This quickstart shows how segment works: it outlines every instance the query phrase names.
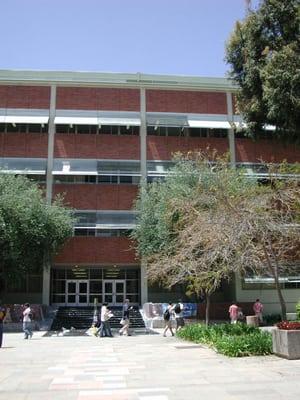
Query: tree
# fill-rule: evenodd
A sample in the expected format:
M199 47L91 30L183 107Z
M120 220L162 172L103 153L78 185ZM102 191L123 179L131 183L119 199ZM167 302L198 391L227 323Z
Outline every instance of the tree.
M52 205L47 205L44 198L43 191L34 183L28 179L22 176L17 177L3 173L0 176L0 250L1 254L0 269L0 278L2 281L15 282L19 280L28 273L36 273L42 271L44 260L49 261L57 252L64 243L67 237L72 235L73 218L71 210L64 207L61 198L56 198Z
M197 154L180 160L163 182L156 183L142 189L136 206L139 212L138 225L133 235L137 242L138 253L147 260L149 281L158 281L169 288L179 283L187 285L188 291L200 295L205 294L208 301L206 317L207 323L209 318L209 302L210 296L224 279L230 280L235 273L246 274L251 273L262 275L270 275L274 278L282 308L283 318L285 314L285 306L280 287L279 277L282 272L288 272L292 263L300 260L299 219L299 186L296 181L280 181L276 178L278 171L270 171L270 184L265 186L257 183L255 179L250 179L241 171L231 169L224 160L216 159L212 162L203 154Z
M226 53L226 61L231 67L229 75L241 87L237 95L237 106L248 125L247 133L253 137L257 136L265 124L275 125L277 137L299 141L300 111L300 0L262 0L257 10L249 10L243 22L238 21L232 34L227 44Z

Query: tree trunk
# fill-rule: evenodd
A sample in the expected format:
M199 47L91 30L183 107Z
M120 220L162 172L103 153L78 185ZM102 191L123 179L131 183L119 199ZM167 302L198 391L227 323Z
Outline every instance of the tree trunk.
M270 271L274 279L276 288L281 308L281 314L282 320L286 320L286 306L285 301L283 297L278 276L279 274L279 270L278 272L279 267L276 259L276 267L274 268L271 261L265 245L263 245L263 248L265 256L269 271ZM271 251L274 255L274 253L271 247Z
M208 326L210 321L210 293L206 293L206 307L205 320L206 326Z

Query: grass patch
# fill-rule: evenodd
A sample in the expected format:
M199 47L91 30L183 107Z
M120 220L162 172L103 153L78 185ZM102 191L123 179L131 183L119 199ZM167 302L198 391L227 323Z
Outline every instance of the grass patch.
M256 327L249 326L242 323L238 323L236 324L226 324L212 325L207 327L201 324L194 324L188 325L181 329L176 335L180 338L198 343L203 343L215 349L219 353L232 357L241 357L255 355L266 355L272 353L272 336L267 332L263 332Z

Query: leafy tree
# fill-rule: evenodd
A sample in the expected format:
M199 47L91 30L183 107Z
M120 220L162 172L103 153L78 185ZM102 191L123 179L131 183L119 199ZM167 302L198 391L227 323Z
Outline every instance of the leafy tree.
M275 125L277 137L293 140L299 140L300 112L300 0L262 0L257 10L249 10L244 20L237 22L234 30L227 44L226 53L226 61L231 65L230 76L240 85L240 90L237 95L237 104L239 110L248 124L248 135L256 137L262 129L264 124Z
M43 265L48 264L52 258L72 233L73 218L71 210L64 207L61 198L56 198L52 205L46 205L43 192L35 183L22 176L17 177L2 173L0 176L0 250L1 254L0 267L0 280L10 282L16 282L29 273L34 273L42 271Z
M137 249L140 255L146 259L148 267L148 276L151 281L158 281L169 288L179 283L187 284L188 292L200 295L205 294L207 299L207 323L209 318L209 304L210 296L225 278L229 280L234 273L244 274L251 273L270 276L274 278L284 317L285 313L285 303L281 292L279 278L280 274L288 272L292 264L300 259L299 221L300 221L299 187L296 181L279 181L276 177L279 172L270 170L270 185L264 186L249 178L241 171L230 169L225 161L216 159L213 163L202 153L191 158L186 158L179 161L164 181L158 182L142 189L137 204L139 215L138 225L133 235L137 242Z

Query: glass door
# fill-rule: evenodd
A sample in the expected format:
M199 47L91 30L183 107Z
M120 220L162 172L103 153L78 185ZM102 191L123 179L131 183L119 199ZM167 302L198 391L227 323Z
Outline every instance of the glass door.
M103 283L103 301L107 303L112 306L118 306L122 305L125 299L126 289L126 281L124 280L104 280Z
M89 292L89 281L87 280L67 280L66 293L66 304L69 306L87 306L88 304Z

